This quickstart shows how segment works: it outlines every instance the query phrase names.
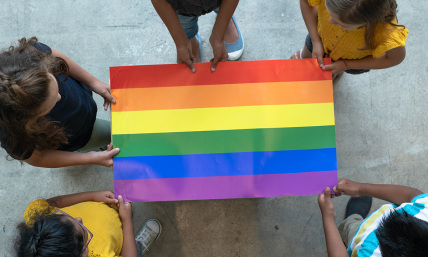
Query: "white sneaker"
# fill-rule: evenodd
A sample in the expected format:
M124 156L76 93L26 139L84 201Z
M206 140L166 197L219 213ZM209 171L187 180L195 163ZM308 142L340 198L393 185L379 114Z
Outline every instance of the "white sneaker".
M150 219L145 223L140 231L137 235L135 239L137 244L138 254L140 256L141 256L148 251L150 246L157 240L160 235L162 228L162 227L159 221L155 219Z

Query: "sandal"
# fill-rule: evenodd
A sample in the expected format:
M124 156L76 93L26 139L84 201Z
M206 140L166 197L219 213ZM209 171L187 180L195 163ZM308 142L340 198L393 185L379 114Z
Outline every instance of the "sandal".
M290 59L303 59L301 58L303 49L302 49L300 50L299 50L290 57Z

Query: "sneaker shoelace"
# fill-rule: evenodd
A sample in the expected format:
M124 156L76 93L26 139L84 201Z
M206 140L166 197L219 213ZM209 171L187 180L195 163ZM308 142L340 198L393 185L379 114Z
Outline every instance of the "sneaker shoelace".
M146 249L148 248L151 242L150 241L152 238L156 236L156 233L151 229L148 226L144 228L141 234L137 236L136 241L137 241Z

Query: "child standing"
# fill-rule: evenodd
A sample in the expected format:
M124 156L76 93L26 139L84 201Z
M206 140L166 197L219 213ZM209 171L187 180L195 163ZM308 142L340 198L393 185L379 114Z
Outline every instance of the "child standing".
M240 58L243 52L244 46L244 42L241 34L233 14L238 4L239 0L230 0L226 1L216 0L152 0L152 4L167 27L175 43L177 51L177 63L185 63L193 72L197 71L192 63L201 61L201 39L198 30L198 17L207 13L214 11L218 14L209 40L212 47L214 56L211 60L211 70L215 71L218 62L230 60L236 60Z
M328 187L318 200L322 215L327 248L328 256L384 256L393 257L397 256L406 257L418 257L427 256L428 250L428 194L424 194L419 190L405 186L358 183L347 179L341 179L337 186L332 189L336 192L334 196ZM344 194L352 196L346 208L346 218L336 228L335 221L335 211L331 198ZM366 218L369 212L372 201L371 196L394 203L385 205Z
M161 232L161 226L158 221L152 219L146 222L136 239L134 239L134 232L132 222L132 207L130 203L125 203L120 195L118 200L114 199L114 194L110 191L98 191L59 196L46 200L40 199L32 202L28 207L24 215L25 223L18 225L19 235L16 244L17 256L42 256L46 257L55 256L73 257L82 256L101 256L105 257L112 256L140 256L147 251L149 246L158 238ZM118 212L113 206L118 205Z
M397 24L396 12L397 5L395 0L300 0L302 15L309 33L306 39L303 49L295 53L292 58L317 58L320 66L324 70L332 70L333 75L340 74L344 71L351 74L358 74L366 72L372 69L383 69L397 65L405 59L405 46L408 30L403 26ZM334 63L325 66L322 60L324 56L330 57Z
M92 91L102 96L105 100L103 109L107 110L109 104L116 102L110 93L110 86L95 78L65 55L39 42L36 37L28 39L22 38L17 47L12 47L0 54L0 137L1 145L13 158L24 161L34 166L54 168L74 165L95 164L106 166L112 166L112 158L120 149L112 149L111 144L110 122L106 120L96 119L97 107L92 97ZM107 151L101 152L89 151L108 146Z

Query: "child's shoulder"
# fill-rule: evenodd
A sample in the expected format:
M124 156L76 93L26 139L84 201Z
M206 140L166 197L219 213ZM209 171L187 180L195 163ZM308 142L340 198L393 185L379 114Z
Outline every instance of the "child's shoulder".
M372 55L376 58L382 55L386 52L392 49L397 47L401 47L405 46L407 38L409 32L407 28L403 26L397 25L396 26L396 22L393 22L394 25L385 23L381 23L376 26L374 38L375 42L375 48Z
M41 215L44 215L52 213L55 208L49 205L48 202L42 199L37 199L29 204L24 214L25 223L29 226L30 226L35 223L34 222L37 217Z
M386 36L391 34L395 34L399 33L400 34L405 34L407 37L408 31L408 29L403 25L398 24L396 19L392 21L390 22L392 23L378 23L375 28L375 34L382 34L382 36Z

